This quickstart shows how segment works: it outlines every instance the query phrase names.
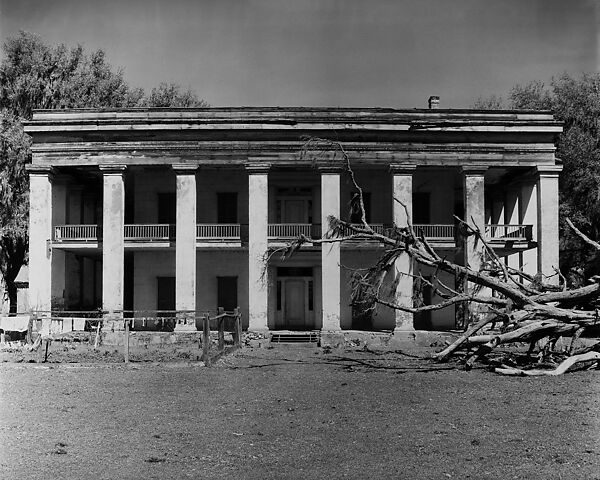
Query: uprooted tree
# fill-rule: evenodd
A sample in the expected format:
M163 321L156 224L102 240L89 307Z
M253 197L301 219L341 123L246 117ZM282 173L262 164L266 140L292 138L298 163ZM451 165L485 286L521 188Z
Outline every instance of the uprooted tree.
M483 265L478 271L439 255L422 234L413 227L407 207L407 225L394 225L383 233L373 230L366 220L362 189L355 179L349 157L341 143L325 139L311 138L306 141L301 155L309 155L316 161L328 161L345 167L358 193L358 206L361 212L359 223L351 223L329 216L329 229L322 239L313 239L302 235L276 253L287 259L307 244L322 244L360 240L377 241L384 249L377 262L369 268L353 270L351 304L363 310L375 309L381 306L412 313L436 310L460 304L475 311L467 328L458 339L433 356L437 361L445 361L454 356L464 356L466 368L471 368L477 359L497 365L496 372L511 375L555 375L563 373L575 364L585 368L591 367L600 360L600 342L587 348L576 350L577 341L584 333L600 325L598 310L595 303L600 293L600 277L591 277L586 285L568 289L566 279L557 271L560 280L558 285L548 282L540 274L533 276L508 266L497 255L477 226L458 218L459 233L463 240L470 237L481 246ZM436 273L429 279L419 274L412 276L422 285L427 285L443 301L418 306L402 304L396 300L395 285L386 286L384 280L400 256L407 254L417 264L431 268ZM512 353L503 353L493 358L499 345L529 342L529 351L521 358ZM464 281L468 287L463 289L447 285L439 278L442 271ZM600 245L587 237L568 220L574 233L600 252ZM561 353L554 350L559 337L571 337L570 346ZM525 358L527 368L516 368ZM533 362L544 368L529 369ZM536 345L543 345L540 351L534 356Z

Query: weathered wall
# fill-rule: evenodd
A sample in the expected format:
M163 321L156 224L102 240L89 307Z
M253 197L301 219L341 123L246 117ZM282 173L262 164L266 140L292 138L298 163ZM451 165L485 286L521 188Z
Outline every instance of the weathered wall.
M238 303L242 310L244 325L247 326L248 316L248 292L247 288L248 280L248 260L246 251L203 250L197 251L196 310L216 312L217 306L217 276L238 276ZM157 277L175 277L175 255L174 251L144 251L135 253L134 262L134 310L157 310Z

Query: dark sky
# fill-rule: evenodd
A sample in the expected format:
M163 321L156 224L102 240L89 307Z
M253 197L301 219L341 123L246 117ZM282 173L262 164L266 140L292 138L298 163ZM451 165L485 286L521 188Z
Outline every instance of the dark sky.
M0 36L2 40L22 29L38 33L50 43L83 44L89 49L104 48L112 65L123 67L130 83L148 88L162 81L174 81L190 87L214 106L237 105L363 106L424 107L429 95L441 95L441 107L469 107L479 95L506 94L514 84L537 79L546 82L565 71L575 75L600 70L600 0L305 0L0 0Z

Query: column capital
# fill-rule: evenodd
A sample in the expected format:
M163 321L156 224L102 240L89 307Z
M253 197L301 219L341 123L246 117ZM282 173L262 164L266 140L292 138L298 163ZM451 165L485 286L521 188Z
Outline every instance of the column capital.
M558 177L563 168L563 165L539 165L535 167L537 172L540 177Z
M48 176L52 179L56 174L56 170L53 166L46 165L26 164L26 170L30 176L34 175L39 176Z
M127 166L122 164L101 164L98 166L101 172L105 175L122 175L126 172Z
M408 174L412 175L415 171L417 166L413 164L397 163L393 163L395 164L390 164L389 169L392 174L397 175L408 175Z
M194 174L196 173L198 169L198 165L194 164L172 164L171 166L174 172L178 175Z
M487 166L472 165L474 166L468 165L470 166L462 166L461 169L461 173L466 176L480 176L484 175L487 172L488 168Z
M244 166L249 174L267 174L271 167L271 163L267 162L249 162Z

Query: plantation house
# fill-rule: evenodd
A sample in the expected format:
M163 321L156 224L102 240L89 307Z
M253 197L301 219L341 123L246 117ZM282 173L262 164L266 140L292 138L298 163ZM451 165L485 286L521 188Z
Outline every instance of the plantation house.
M454 308L415 316L383 307L368 315L351 306L348 282L352 268L373 265L382 247L368 241L308 246L287 262L273 254L267 263L265 253L282 246L301 233L315 239L327 232L327 217L333 215L352 222L359 221L354 188L345 166L332 152L301 151L307 136L338 140L350 156L357 180L363 189L367 220L377 232L406 222L405 203L415 225L442 255L478 267L482 245L459 240L454 214L478 225L498 255L512 267L552 275L558 264L558 174L555 141L562 128L550 112L451 110L439 109L433 96L428 109L340 108L244 108L86 110L36 111L25 129L33 139L30 187L29 301L31 310L45 316L54 310L83 311L101 309L108 319L125 314L143 318L170 311L205 312L240 307L245 327L251 330L430 329L454 328ZM413 301L413 278L420 270L403 254L386 283L395 288L397 301L408 304ZM175 330L194 330L194 321L184 317ZM425 301L438 301L426 289L421 293ZM455 278L444 278L452 286Z

